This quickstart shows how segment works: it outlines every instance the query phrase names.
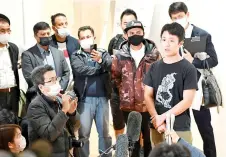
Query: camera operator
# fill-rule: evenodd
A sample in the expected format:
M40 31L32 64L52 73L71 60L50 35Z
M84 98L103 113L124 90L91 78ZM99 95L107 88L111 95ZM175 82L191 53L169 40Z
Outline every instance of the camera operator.
M59 78L57 78L55 70L49 65L45 65L36 68L32 71L31 78L34 84L38 90L38 95L32 101L28 109L27 113L27 117L29 122L29 126L28 130L29 134L29 143L31 143L38 139L44 139L48 141L52 144L53 150L53 157L68 157L71 153L69 151L73 145L69 141L74 142L70 139L75 135L73 135L75 131L79 126L79 122L76 116L77 100L76 95L67 94L59 95L61 88L59 82Z

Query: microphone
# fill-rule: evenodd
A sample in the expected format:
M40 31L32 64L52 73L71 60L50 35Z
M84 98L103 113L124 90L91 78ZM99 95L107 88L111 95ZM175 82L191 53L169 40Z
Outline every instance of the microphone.
M128 136L126 134L122 134L118 136L116 142L116 146L115 157L127 157L128 155Z
M135 142L137 142L138 141L140 136L141 128L142 117L140 113L135 111L134 111L130 112L130 113L128 117L127 126L127 133L129 141L129 156L132 156L132 154L134 147Z

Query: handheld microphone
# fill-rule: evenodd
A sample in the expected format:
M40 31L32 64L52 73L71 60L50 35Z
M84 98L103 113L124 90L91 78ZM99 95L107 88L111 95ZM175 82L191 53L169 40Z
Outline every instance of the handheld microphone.
M126 134L122 134L118 136L116 142L116 148L115 157L127 157L128 155L128 136Z
M133 151L135 142L137 142L138 141L140 136L141 128L142 117L140 113L135 111L134 111L130 112L130 113L128 117L127 126L127 133L129 141L129 156L131 156Z

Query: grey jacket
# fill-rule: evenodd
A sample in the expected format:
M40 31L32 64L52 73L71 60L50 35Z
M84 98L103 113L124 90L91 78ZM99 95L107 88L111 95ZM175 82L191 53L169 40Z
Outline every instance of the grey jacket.
M69 135L68 131L67 131L69 127L73 131L78 128L78 119L76 119L76 116L68 116L58 108L59 106L49 99L43 95L38 94L32 101L28 108L27 115L28 123L29 123L28 127L29 143L31 143L38 139L45 139L51 143L53 148L53 156L56 157L68 157L69 147L69 143L68 139Z
M190 151L191 155L191 157L206 157L199 149L191 145L181 138L180 138L178 142L180 144L184 146Z
M43 60L44 60L38 47L37 44L36 45L32 47L26 51L22 53L22 69L23 75L28 85L28 89L27 93L32 93L30 97L34 97L36 94L36 88L34 87L30 76L33 69L38 66L44 65ZM57 75L57 77L61 77L60 83L61 87L63 90L64 92L66 89L69 81L70 71L68 65L62 52L59 50L51 46L49 46L49 48L51 51L53 58L55 66L55 70Z

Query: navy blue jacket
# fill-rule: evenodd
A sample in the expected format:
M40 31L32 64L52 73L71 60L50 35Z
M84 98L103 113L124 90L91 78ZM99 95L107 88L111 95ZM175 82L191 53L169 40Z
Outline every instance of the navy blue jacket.
M72 53L80 49L80 45L78 41L78 40L71 36L67 36L66 39L66 44L67 50L69 54L69 58L72 54ZM58 49L57 39L56 38L55 34L53 34L52 37L52 41L51 46L52 46Z
M193 25L193 29L191 37L200 36L206 36L207 34L206 49L205 51L210 57L206 59L208 63L210 68L212 68L218 65L218 60L216 52L214 46L212 42L211 35L206 31L200 28L195 26L196 25ZM203 69L207 66L205 66L203 61L199 60L198 58L194 58L193 63L192 63L196 68L201 69ZM199 80L201 74L200 74L199 70L197 75Z

